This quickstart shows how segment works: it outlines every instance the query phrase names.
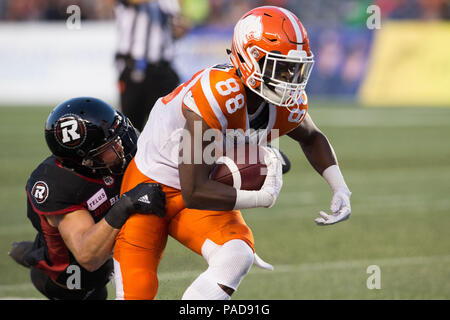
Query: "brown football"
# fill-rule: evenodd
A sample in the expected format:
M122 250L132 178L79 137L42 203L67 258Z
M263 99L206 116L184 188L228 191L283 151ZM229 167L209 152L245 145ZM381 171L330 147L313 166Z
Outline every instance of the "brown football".
M210 179L232 186L237 189L244 190L260 190L266 178L266 166L264 163L264 149L257 145L245 144L240 144L231 149L226 150L223 155L217 159L216 164L210 175Z

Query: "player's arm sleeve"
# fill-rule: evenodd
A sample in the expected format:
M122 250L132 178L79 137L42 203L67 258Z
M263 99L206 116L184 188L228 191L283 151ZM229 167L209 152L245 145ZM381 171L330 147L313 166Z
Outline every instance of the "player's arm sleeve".
M37 175L33 174L28 181L26 187L27 198L33 210L40 215L58 215L65 214L82 209L86 209L84 205L81 201L77 201L78 197L78 191L71 189L70 183L61 183L59 179L58 180L49 178L49 175ZM63 178L61 181L65 181Z
M193 89L187 92L183 100L183 109L189 110L193 112L202 118L207 124L210 128L217 129L221 131L226 130L226 120L223 114L218 115L214 112L213 108L205 98L203 94L197 90ZM195 99L194 95L193 90L195 93Z
M201 117L208 125L211 128L217 129L223 132L228 129L246 128L246 116L245 107L246 103L245 90L242 84L239 80L229 75L229 73L215 70L209 70L203 74L201 78L185 95L183 101L183 108L187 108Z

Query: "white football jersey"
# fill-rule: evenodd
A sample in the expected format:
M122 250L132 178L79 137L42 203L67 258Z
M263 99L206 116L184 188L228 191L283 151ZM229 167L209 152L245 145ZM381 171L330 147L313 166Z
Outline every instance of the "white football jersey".
M200 116L211 128L220 130L224 135L229 130L235 130L239 129L245 132L249 132L250 124L254 115L258 114L263 105L251 117L247 113L247 104L244 84L236 73L236 69L230 65L216 65L200 71L194 75L192 79L182 84L167 96L161 98L155 103L148 120L138 140L135 161L138 169L145 175L158 182L180 190L180 185L178 169L180 140L186 121L182 111L184 107ZM271 141L271 134L275 128L278 137L283 135L296 128L303 120L307 111L307 98L305 93L301 101L297 106L290 108L269 105L267 122L264 129L267 134L267 141Z

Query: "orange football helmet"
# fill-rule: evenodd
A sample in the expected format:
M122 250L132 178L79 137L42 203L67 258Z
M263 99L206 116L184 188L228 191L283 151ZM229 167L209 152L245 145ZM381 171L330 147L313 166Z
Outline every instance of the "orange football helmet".
M262 6L254 9L245 14L237 23L234 29L231 52L229 51L230 60L237 70L239 75L246 86L269 102L278 106L287 107L295 105L301 98L309 78L314 62L313 55L310 49L309 40L305 29L297 17L291 12L283 8L271 6Z

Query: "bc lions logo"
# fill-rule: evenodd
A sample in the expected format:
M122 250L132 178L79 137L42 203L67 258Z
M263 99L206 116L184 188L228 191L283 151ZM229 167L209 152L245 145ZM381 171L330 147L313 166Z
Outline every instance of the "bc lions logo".
M47 198L49 193L49 189L46 183L42 181L37 181L34 185L31 191L31 195L35 198L36 202L40 204L46 201Z
M82 144L86 137L86 129L84 123L77 118L77 116L69 115L60 119L57 124L55 130L55 135L56 139L63 147L70 148L74 148Z
M235 33L237 36L237 40L240 45L244 44L252 38L257 40L261 39L262 35L263 29L261 18L251 15L238 22L235 28Z

